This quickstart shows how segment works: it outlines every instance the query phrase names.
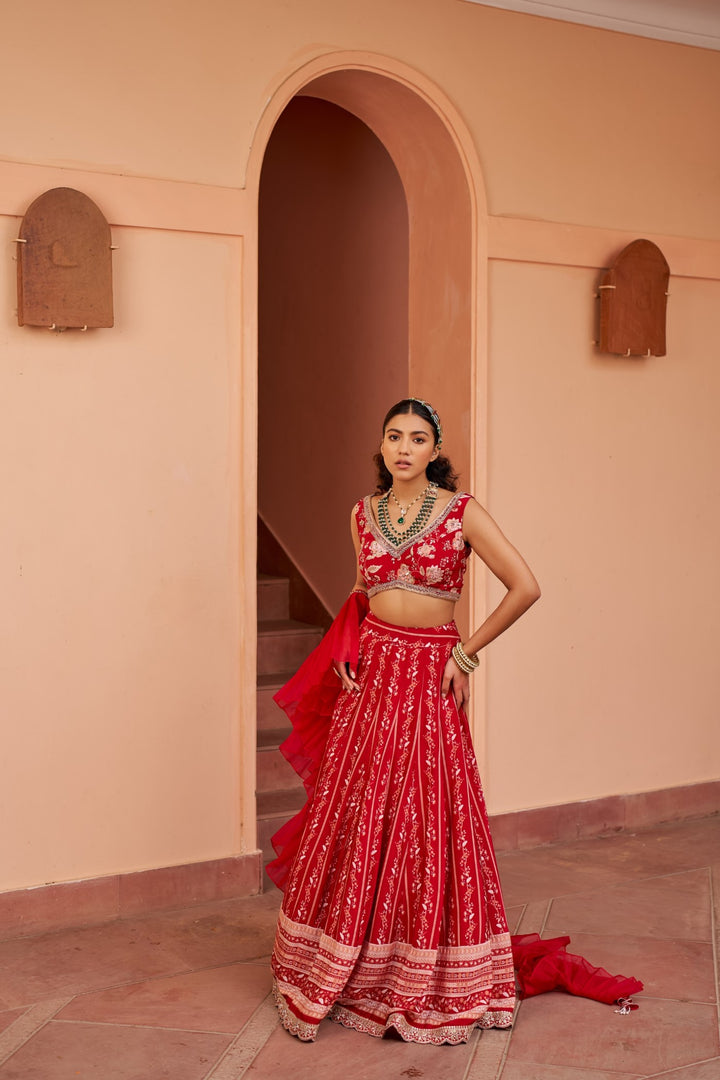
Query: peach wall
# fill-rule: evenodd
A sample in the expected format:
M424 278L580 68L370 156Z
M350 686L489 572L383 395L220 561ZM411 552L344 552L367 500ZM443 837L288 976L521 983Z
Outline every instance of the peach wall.
M486 720L478 735L491 808L494 812L693 782L720 775L713 656L718 536L715 429L720 261L719 144L720 59L716 53L443 0L286 5L279 0L107 5L29 0L4 13L0 71L7 108L1 120L0 211L7 255L1 266L3 501L0 713L10 734L0 785L3 820L0 889L225 857L254 847L254 778L256 203L259 162L286 89L341 64L405 71L406 83L436 101L450 136L461 123L474 143L475 259L479 337L468 342L477 393L465 394L479 495L487 441L490 507L539 573L544 599L525 621L488 651ZM12 245L18 218L37 193L63 183L95 197L115 228L116 329L58 336L15 326ZM597 359L589 346L597 271L624 240L658 237L672 269L668 358L630 364ZM488 322L489 394L484 389L485 226L492 258ZM449 388L467 375L448 367L440 372Z
M0 785L4 807L2 888L204 859L241 850L236 679L238 563L237 472L228 468L228 452L236 438L240 325L231 310L239 294L240 245L236 239L115 228L116 330L56 333L13 325L14 262L2 262L2 400L3 524L0 547L4 579L0 626L3 722L7 733ZM18 222L4 218L2 231L7 251Z
M442 88L459 106L481 155L491 213L697 236L720 235L720 209L715 195L720 153L719 140L707 139L706 114L720 98L720 74L715 52L447 0L366 0L360 5L322 0L293 5L276 0L209 0L201 6L188 0L149 4L135 0L114 7L78 0L59 6L47 0L29 0L3 14L3 99L14 103L2 120L4 158L230 187L244 187L248 151L260 114L289 73L315 57L348 49L386 55L408 64ZM31 56L27 51L26 27L35 27Z
M631 360L600 355L592 348L592 294L599 275L580 268L495 262L491 264L489 504L527 554L543 585L543 603L493 649L488 665L488 744L490 803L496 812L562 801L670 787L716 777L720 768L720 729L716 721L720 682L716 654L720 617L714 598L720 589L718 494L720 372L711 342L717 340L720 282L671 278L667 357Z

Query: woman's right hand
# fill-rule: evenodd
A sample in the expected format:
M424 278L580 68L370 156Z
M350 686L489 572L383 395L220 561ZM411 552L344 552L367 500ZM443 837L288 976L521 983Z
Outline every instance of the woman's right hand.
M359 692L360 688L359 684L355 681L356 677L356 672L352 670L349 662L345 662L333 661L333 668L336 674L342 683L345 690Z
M461 670L451 655L445 667L441 686L441 696L445 697L452 692L459 710L468 707L470 700L470 682L468 674Z

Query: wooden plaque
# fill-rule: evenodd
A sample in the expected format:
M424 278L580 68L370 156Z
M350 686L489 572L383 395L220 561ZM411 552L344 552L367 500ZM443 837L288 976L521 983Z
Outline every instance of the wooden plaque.
M18 324L58 328L113 327L111 234L109 225L98 207L87 195L70 188L54 188L37 197L28 209L20 227L17 258L18 270Z
M659 248L651 241L640 239L631 243L621 252L612 268L605 273L599 286L600 300L600 351L623 355L649 355L662 356L666 354L666 318L667 292L670 272L668 264Z

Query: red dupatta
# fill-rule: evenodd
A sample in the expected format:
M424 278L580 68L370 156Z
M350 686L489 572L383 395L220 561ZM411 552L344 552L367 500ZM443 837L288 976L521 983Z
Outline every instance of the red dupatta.
M270 878L282 890L298 848L327 740L330 723L336 702L344 686L333 669L349 661L351 670L356 671L359 658L359 636L360 626L369 609L367 594L358 590L353 592L343 606L322 640L291 679L274 695L274 699L285 712L292 724L292 731L280 746L280 751L302 779L308 799L301 811L279 829L271 839L277 856L266 868Z
M622 1013L638 1007L630 1000L632 994L643 990L643 983L633 977L613 976L601 967L595 967L581 956L567 953L566 948L571 939L567 936L550 939L541 939L538 934L512 935L513 964L516 970L522 999L557 989L608 1004L618 1004Z

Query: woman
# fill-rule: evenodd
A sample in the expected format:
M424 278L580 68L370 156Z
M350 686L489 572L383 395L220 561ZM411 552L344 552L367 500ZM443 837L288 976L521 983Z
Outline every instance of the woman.
M285 890L272 960L276 999L284 1027L302 1039L313 1040L324 1016L378 1037L393 1029L406 1041L435 1043L467 1041L474 1027L510 1026L515 992L511 948L482 792L465 713L478 652L512 624L541 595L534 575L488 514L470 495L456 492L455 475L442 450L442 430L436 411L422 399L408 398L395 405L386 416L378 456L378 491L352 508L351 527L357 558L357 578L351 599L314 656L277 696L293 720L294 730L283 750L305 779L310 799L303 813L273 839L280 854L268 871ZM474 551L507 588L502 601L475 632L462 643L452 618L470 551ZM353 647L360 613L359 648Z

